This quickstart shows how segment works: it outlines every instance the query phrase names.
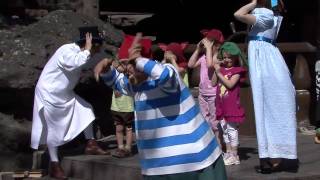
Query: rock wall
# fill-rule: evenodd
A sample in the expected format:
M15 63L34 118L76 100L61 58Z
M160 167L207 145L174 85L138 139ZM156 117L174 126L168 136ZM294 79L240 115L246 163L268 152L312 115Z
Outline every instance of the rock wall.
M21 167L29 166L30 162L26 158L31 158L31 150L29 147L32 115L34 87L44 66L57 48L66 43L74 42L79 37L78 27L88 25L97 25L101 31L104 31L106 41L105 42L104 51L100 54L98 58L93 59L84 73L80 82L76 89L79 95L83 97L93 105L98 121L104 134L110 134L112 131L112 121L106 120L110 103L111 90L102 84L99 84L94 81L90 68L94 66L101 57L114 55L122 42L123 32L113 27L113 26L98 19L79 14L72 11L60 10L50 12L50 13L36 22L27 26L21 26L17 25L4 29L0 29L0 36L2 37L0 41L0 99L0 137L3 140L0 146L0 154L5 156L0 156L0 171L7 170L12 170ZM18 154L24 154L18 157L24 158L18 163L7 163L10 162L16 162Z

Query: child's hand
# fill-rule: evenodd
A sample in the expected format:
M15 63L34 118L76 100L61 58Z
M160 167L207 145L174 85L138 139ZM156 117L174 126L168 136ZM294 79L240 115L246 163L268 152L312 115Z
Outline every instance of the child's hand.
M217 73L220 72L221 67L220 64L221 62L218 61L214 61L213 65L215 70Z
M202 41L202 42L204 46L206 50L207 48L207 50L212 48L214 43L214 41L211 41L206 38L205 37Z
M199 40L199 44L198 42L196 49L197 47L197 50L201 50L204 46L203 42L203 38L200 42Z
M164 58L167 62L172 64L176 62L176 57L173 53L166 51L164 55Z
M118 91L114 91L114 94L116 98L118 98L122 96L122 94Z

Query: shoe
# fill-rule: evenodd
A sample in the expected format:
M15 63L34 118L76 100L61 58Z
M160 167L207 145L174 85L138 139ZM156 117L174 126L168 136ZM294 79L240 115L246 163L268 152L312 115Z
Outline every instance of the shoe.
M267 167L264 167L260 165L261 166L256 166L254 167L256 172L258 173L265 174L271 174L271 168Z
M109 151L105 151L101 148L99 147L97 143L94 139L89 139L91 140L88 140L85 150L85 154L90 155L110 155L110 152Z
M298 166L299 168L298 162L293 162L294 160L291 162L289 162L285 163L285 160L282 160L279 164L271 167L271 171L272 173L275 172L286 172L297 173L298 171Z
M314 142L317 144L320 144L320 128L317 128L316 130L316 134L314 138Z
M231 165L236 165L236 163L239 163L240 165L240 162L237 162L237 160L235 156L230 154L228 157L227 155L225 159L224 157L224 161L225 165L228 165L226 166Z
M316 134L316 130L312 129L312 127L299 127L298 129L301 134L306 135L311 135L312 136Z
M272 171L271 170L272 165L269 158L259 158L260 164L261 165L257 166L254 167L256 172L258 173L265 174L271 174Z
M234 156L235 161L234 162L235 165L240 165L240 159L238 155Z
M62 167L61 167L59 162L51 162L50 165L50 177L60 180L66 180L68 179L65 175L63 170Z
M132 155L131 151L124 149L119 149L119 148L111 155L114 157L120 158L124 158L132 156Z

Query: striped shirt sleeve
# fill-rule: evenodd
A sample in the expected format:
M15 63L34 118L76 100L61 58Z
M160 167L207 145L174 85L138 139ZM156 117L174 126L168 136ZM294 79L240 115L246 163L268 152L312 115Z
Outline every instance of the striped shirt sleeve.
M136 68L140 71L144 72L146 74L152 79L155 81L156 85L161 87L160 88L164 91L170 93L174 93L178 91L179 87L179 80L178 82L179 75L177 75L177 73L174 69L174 68L168 65L164 65L159 63L155 61L144 58L138 58L137 61Z
M120 92L125 95L130 95L132 94L129 87L130 87L128 79L123 73L119 73L117 70L112 67L111 67L109 71L104 74L100 75L100 76L103 80L106 85L113 88L114 89Z

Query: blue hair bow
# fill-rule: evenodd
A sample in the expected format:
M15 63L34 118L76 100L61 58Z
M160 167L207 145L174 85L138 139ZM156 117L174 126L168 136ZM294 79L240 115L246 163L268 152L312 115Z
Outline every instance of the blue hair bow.
M278 0L271 0L271 6L274 7L278 5Z

